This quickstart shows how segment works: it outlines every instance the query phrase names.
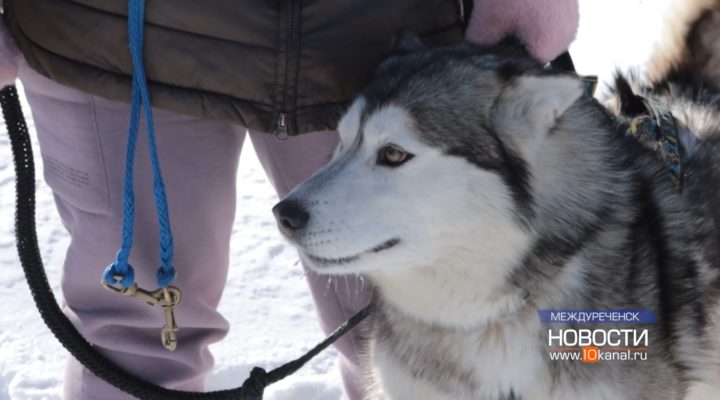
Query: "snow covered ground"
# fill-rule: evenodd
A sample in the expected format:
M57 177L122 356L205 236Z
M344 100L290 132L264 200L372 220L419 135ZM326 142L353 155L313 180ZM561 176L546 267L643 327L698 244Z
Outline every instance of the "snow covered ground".
M238 183L238 210L232 243L232 266L221 308L232 327L229 337L212 348L217 366L208 379L208 388L212 390L239 386L254 365L271 368L300 355L323 338L314 318L314 310L296 254L280 237L276 231L270 209L277 200L248 142L241 159ZM60 399L65 353L41 321L30 296L17 259L13 234L14 177L9 142L3 128L0 137L0 275L0 400ZM581 0L581 25L577 40L571 48L579 73L598 74L606 80L616 66L625 67L642 64L660 27L660 15L669 0ZM325 352L294 376L270 387L265 398L277 400L305 399L312 400L336 400L342 397L334 350ZM37 219L40 244L50 281L59 296L60 268L69 239L57 216L50 191L39 178ZM27 117L32 132L34 122Z

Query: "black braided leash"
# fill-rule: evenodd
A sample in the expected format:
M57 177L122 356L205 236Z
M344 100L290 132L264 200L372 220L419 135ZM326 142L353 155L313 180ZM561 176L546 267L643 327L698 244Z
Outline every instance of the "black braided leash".
M38 245L35 221L35 176L34 163L30 137L19 100L16 88L13 84L0 90L0 103L9 134L13 154L16 177L16 210L15 223L17 247L23 270L35 303L45 323L60 342L79 362L95 375L119 389L140 399L157 400L181 400L185 399L200 400L261 400L266 387L292 374L358 324L370 314L371 306L366 307L339 327L328 337L301 357L268 372L256 366L241 387L205 393L171 390L145 381L125 371L100 353L87 341L81 335L61 310L53 294L46 276Z

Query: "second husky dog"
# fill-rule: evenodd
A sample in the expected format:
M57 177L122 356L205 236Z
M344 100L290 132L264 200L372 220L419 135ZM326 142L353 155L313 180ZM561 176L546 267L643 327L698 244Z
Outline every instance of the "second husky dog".
M620 77L608 110L583 92L582 80L574 74L544 69L540 64L504 48L480 48L469 45L430 50L411 37L403 39L364 92L356 100L338 126L342 141L332 161L274 208L281 230L297 246L310 269L327 274L366 274L377 289L370 355L373 385L369 398L401 400L502 399L512 397L527 400L570 399L720 399L720 230L720 92L712 65L720 56L703 35L714 33L719 3L703 1L683 36L682 45L698 44L698 50L670 52L654 65L650 80L632 85ZM655 323L622 325L628 330L647 330L646 358L592 363L551 359L548 330L588 328L581 323L543 324L536 313L540 310L652 310ZM660 104L673 114L678 137L674 180L669 178L667 161L655 144L641 144L626 137L638 117L656 114L649 104Z

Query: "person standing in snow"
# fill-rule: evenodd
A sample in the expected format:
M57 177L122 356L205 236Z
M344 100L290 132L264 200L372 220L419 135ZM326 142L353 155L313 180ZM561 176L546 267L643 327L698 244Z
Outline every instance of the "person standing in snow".
M178 277L175 284L187 294L175 312L182 323L177 351L168 352L158 344L156 313L140 301L128 301L104 290L99 282L103 270L114 257L121 232L124 159L130 113L130 90L132 67L128 50L127 2L119 0L4 0L4 25L0 23L0 84L8 84L20 77L33 113L45 168L44 177L53 191L58 211L72 238L66 257L62 286L68 315L84 336L107 357L136 376L169 388L201 392L213 361L207 346L225 337L229 323L216 311L227 277L230 235L235 211L237 166L243 141L248 137L280 198L328 161L337 142L336 123L348 102L370 76L399 28L416 31L428 45L448 45L465 40L490 45L511 34L517 36L537 59L548 61L565 51L574 37L578 21L577 0L462 0L324 1L149 1L145 10L145 65L153 103L158 144L173 226ZM149 162L142 133L136 158L136 244L131 259L139 282L154 282L158 242ZM358 282L328 287L328 277L306 273L323 331L329 332L367 304L368 296ZM130 397L92 375L71 358L66 369L65 392L66 399L124 399ZM360 400L362 391L357 359L362 343L357 329L337 342L346 397Z

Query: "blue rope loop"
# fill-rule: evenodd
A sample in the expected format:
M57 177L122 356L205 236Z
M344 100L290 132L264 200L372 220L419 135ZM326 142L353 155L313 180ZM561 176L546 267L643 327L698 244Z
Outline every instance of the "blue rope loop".
M156 273L156 280L159 287L166 287L174 280L176 276L176 272L174 268L171 268L168 270L163 269L165 268L159 267Z
M117 262L115 262L106 267L103 276L103 282L108 285L119 286L123 288L127 288L133 285L135 278L135 273L133 267L127 264L123 267L119 267Z
M176 273L172 264L174 248L165 188L160 166L155 135L152 106L144 68L143 55L144 18L145 0L129 0L128 28L130 51L133 69L130 122L127 148L123 194L123 218L121 246L114 263L107 267L103 276L103 283L130 287L134 282L134 270L128 263L134 235L135 205L133 186L134 161L141 112L143 108L146 125L146 134L153 176L153 191L159 228L160 266L156 274L157 286L166 287L174 280ZM121 278L118 282L117 277Z

